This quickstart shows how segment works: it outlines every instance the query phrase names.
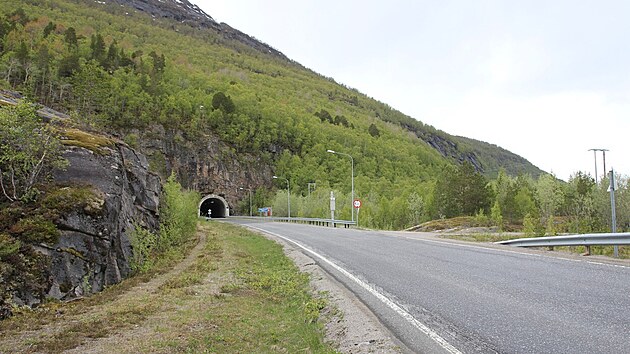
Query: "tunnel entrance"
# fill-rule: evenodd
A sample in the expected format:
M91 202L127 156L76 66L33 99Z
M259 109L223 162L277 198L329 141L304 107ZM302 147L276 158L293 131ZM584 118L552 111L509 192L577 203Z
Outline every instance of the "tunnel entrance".
M229 216L229 207L227 201L223 197L215 195L208 195L202 199L199 205L199 216L206 217L208 216L208 211L210 211L210 218L224 218Z

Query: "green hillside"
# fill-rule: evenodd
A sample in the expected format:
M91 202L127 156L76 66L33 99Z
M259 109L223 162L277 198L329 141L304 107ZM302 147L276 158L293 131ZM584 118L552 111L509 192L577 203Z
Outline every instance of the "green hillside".
M465 138L455 137L423 124L384 104L311 71L275 52L266 53L241 41L229 38L216 29L193 26L132 11L117 4L62 0L24 1L0 0L0 74L0 88L20 91L32 100L70 114L73 119L133 141L158 124L171 131L179 131L186 141L202 143L214 135L229 146L228 156L249 154L274 167L275 173L290 180L292 194L306 196L308 182L317 182L322 190L337 189L348 196L350 166L344 158L326 153L328 148L354 156L356 194L368 202L362 212L368 225L383 227L403 227L434 216L431 208L435 183L446 166L468 162L486 176L495 176L501 166L511 175L523 173L537 176L542 172L527 161L496 146ZM424 206L418 211L413 205L419 199ZM339 216L350 218L348 209ZM416 217L407 217L413 209Z

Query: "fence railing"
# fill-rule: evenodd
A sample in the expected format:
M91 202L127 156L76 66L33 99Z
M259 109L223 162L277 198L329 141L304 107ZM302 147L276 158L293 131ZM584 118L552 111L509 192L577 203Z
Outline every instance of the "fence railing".
M584 234L559 236L543 237L523 238L496 242L494 243L519 247L549 247L572 246L586 246L586 254L590 254L590 246L603 245L630 245L630 233L601 233L599 234Z
M344 228L348 228L351 226L356 225L356 222L347 220L339 220L315 218L291 217L292 218L282 217L273 217L241 216L235 216L233 217L252 219L263 221L276 222L282 222L301 223L305 224L323 226L336 227L341 224Z

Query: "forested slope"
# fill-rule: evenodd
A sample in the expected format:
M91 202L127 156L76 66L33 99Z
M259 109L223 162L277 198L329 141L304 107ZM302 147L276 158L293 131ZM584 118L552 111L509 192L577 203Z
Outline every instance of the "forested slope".
M377 220L392 219L390 208L399 214L399 222L379 226L401 227L414 222L402 216L409 214L410 200L419 199L431 205L435 182L445 166L469 162L480 172L494 176L499 166L505 167L509 174L530 173L537 176L541 172L525 160L504 150L485 143L453 137L409 117L388 106L292 62L279 52L226 25L160 18L119 1L114 3L59 0L1 1L0 48L0 88L18 90L31 99L71 115L75 120L120 136L133 145L160 126L183 142L205 144L214 136L228 146L225 155L238 160L240 154L257 155L261 163L272 166L276 174L288 178L294 195L306 195L308 182L314 182L323 190L336 189L348 195L350 164L342 158L326 153L329 148L354 156L356 194L367 201L364 215L378 225ZM154 160L153 167L164 174L171 172ZM256 193L257 205L266 203L265 193ZM423 208L422 218L431 218L431 208ZM340 210L340 217L349 217L350 211Z

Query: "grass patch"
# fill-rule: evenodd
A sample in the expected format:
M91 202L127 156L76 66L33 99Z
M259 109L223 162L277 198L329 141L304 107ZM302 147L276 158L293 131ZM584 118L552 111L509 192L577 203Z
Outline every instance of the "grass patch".
M323 342L323 326L318 321L320 312L327 304L326 299L311 296L308 276L299 272L295 266L284 254L281 246L265 238L236 226L215 223L203 224L220 231L218 238L224 246L223 258L220 266L226 274L231 274L219 288L220 296L212 296L212 303L219 306L209 306L206 313L198 314L198 319L207 331L185 341L170 340L166 341L159 340L156 344L167 346L177 351L194 352L310 352L323 353L334 352L333 348Z
M472 216L462 216L446 219L438 219L429 221L407 230L412 231L428 232L442 230L459 229L463 228L478 227L490 227L491 225L487 219L488 218L480 218Z
M459 240L474 242L496 242L514 239L517 238L522 238L527 237L523 235L519 236L509 235L497 233L480 233L478 234L465 234L467 235L448 234L440 235L440 237Z
M57 352L77 348L82 351L130 353L181 352L287 352L332 353L335 349L325 343L323 326L319 321L320 314L327 305L325 293L315 297L311 294L308 276L301 273L283 253L281 246L265 238L238 227L216 222L199 222L199 232L205 235L205 245L194 248L184 261L159 261L149 272L140 274L91 297L70 303L52 302L38 309L26 311L0 323L0 352Z
M68 146L73 146L82 147L100 155L105 155L106 151L105 148L114 146L114 141L106 137L89 133L75 128L68 128L60 130L61 139L62 144Z

